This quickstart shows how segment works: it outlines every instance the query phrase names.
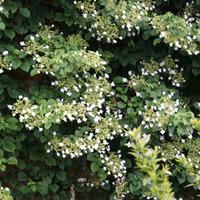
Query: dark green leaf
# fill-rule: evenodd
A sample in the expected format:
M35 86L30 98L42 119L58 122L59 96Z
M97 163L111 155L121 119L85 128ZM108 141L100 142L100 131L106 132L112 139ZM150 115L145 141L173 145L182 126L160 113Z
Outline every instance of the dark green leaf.
M30 17L30 12L28 8L20 8L19 11L23 16L27 18Z

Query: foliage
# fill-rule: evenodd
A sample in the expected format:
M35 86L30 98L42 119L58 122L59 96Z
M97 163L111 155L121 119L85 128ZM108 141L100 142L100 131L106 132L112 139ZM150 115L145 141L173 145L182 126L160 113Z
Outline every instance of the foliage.
M6 200L12 200L14 199L10 196L10 192L8 188L5 188L1 187L0 190L0 198Z
M130 135L131 139L133 140L133 144L129 143L129 146L133 146L132 149L132 153L135 157L136 161L136 165L138 169L146 175L146 176L143 177L143 187L144 187L148 188L147 193L146 195L163 200L166 199L174 199L174 196L172 192L171 186L169 182L167 176L172 173L170 173L167 166L163 166L163 168L159 170L159 166L158 164L160 159L156 157L158 157L158 150L156 146L155 149L152 149L147 146L146 146L149 141L150 137L150 135L143 135L141 138L141 129L140 128L133 130L133 131Z
M39 0L32 1L8 0L0 0L0 7L0 152L0 199L33 200L51 199L56 200L72 199L103 200L142 199L179 200L198 199L200 194L199 143L200 121L199 117L200 107L199 83L200 69L199 65L200 39L200 5L199 1L121 0L77 0L73 1L65 0L51 1Z

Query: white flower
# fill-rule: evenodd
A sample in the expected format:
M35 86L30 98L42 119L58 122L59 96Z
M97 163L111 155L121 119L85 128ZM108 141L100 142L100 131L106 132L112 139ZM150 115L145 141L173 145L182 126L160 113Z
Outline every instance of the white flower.
M55 136L56 134L55 130L52 134Z
M1 6L0 8L0 12L2 12L4 8Z
M7 107L11 110L12 109L12 105L8 105Z
M113 83L112 81L111 86L114 87L115 85L114 81Z
M77 123L81 123L82 122L80 118L79 120L78 118Z
M187 138L192 139L192 135L191 134L187 136L189 137Z
M127 123L126 125L125 123L124 128L127 129L128 127Z
M162 38L163 38L167 35L166 34L165 32L161 32L159 37Z
M4 51L3 52L2 54L5 56L8 55L8 51L6 50Z
M84 13L83 16L85 18L87 18L87 13Z
M166 131L162 129L161 132L161 134L164 134L165 132Z
M109 78L109 75L107 74L105 74L105 78Z
M21 46L25 46L25 42L23 41L21 41L20 44Z
M0 74L4 72L2 71L4 70L0 69Z
M35 40L34 36L30 36L30 38L33 42L34 38Z
M123 78L123 82L127 82L128 81L127 78Z

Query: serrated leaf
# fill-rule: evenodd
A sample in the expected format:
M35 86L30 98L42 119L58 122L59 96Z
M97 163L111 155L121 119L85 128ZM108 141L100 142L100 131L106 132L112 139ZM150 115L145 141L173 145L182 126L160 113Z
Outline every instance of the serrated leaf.
M16 59L12 61L12 65L14 69L16 69L22 64L21 60L17 59Z
M14 31L12 30L7 30L7 28L4 32L6 36L10 38L12 40L15 36L16 35Z
M55 166L56 164L56 160L52 157L47 157L47 160L46 158L45 163L49 166Z
M65 172L62 171L58 171L56 174L57 179L63 181L65 180L66 176Z
M20 8L19 11L24 17L29 18L30 16L30 12L28 8Z
M44 182L38 182L37 187L37 191L41 194L46 195L48 192L48 184Z
M95 161L97 159L95 155L93 153L89 153L87 156L87 160L91 161Z
M30 75L33 76L37 75L38 74L36 69L32 69L34 70L31 70Z
M11 165L16 165L18 162L16 158L15 157L11 157L7 159L7 163Z
M99 166L96 162L92 162L90 166L90 168L93 173L99 170Z
M31 66L30 66L29 62L24 62L20 67L23 71L28 72L29 72Z
M15 150L15 146L11 141L5 140L4 139L3 145L3 149L8 152L14 152Z
M0 22L0 30L4 30L5 28L5 24L2 22Z
M155 40L154 38L153 45L155 46L161 42L161 39L160 38L156 38Z

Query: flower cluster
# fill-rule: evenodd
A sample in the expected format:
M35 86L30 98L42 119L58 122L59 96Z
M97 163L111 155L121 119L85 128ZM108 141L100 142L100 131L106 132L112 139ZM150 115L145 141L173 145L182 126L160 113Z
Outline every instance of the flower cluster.
M126 196L130 192L128 188L128 185L127 181L119 181L118 183L117 181L115 188L116 186L116 190L114 196L114 200L123 200Z
M200 159L199 161L200 148L199 143L200 145L200 139L198 138L196 139L177 139L170 142L163 142L161 145L162 151L162 155L165 160L171 160L181 157L179 156L184 156L188 158L196 167L194 168L199 169Z
M82 15L85 19L89 26L89 30L92 36L97 38L99 40L105 39L109 43L111 42L116 43L118 39L123 39L125 31L126 30L128 36L135 36L140 29L147 24L150 19L148 15L148 11L152 11L154 9L154 5L152 1L144 1L128 2L122 0L118 2L114 0L106 0L108 1L103 1L98 5L99 2L95 1L94 2L90 1L74 1L74 3L82 13ZM97 11L97 8L101 5L105 6L100 10ZM103 15L106 11L107 15Z
M103 113L103 104L105 104L105 98L114 95L114 94L111 90L112 85L108 82L107 77L98 76L98 78L95 73L93 76L88 74L85 74L84 78L79 76L75 76L79 78L77 79L79 80L71 78L65 79L61 79L52 83L52 84L58 86L60 89L61 87L60 91L70 97L77 97L77 95L74 95L75 93L80 94L80 98L77 98L76 101L79 101L81 105L85 106L86 111L89 116L93 118L95 122L98 122L101 117Z
M16 103L14 105L10 105L8 106L12 111L13 116L18 115L19 115L19 121L25 123L26 128L30 129L31 131L34 127L38 127L41 132L45 126L46 129L50 128L53 123L60 123L62 119L64 121L68 121L66 120L72 121L76 120L78 122L86 121L86 111L84 105L76 103L77 102L69 103L64 103L62 100L58 99L57 100L49 99L48 101L44 100L41 100L40 104L35 104L30 100L26 97L24 97L20 96Z
M97 39L100 40L104 38L106 38L107 42L116 42L116 40L115 39L119 37L119 31L117 27L113 22L111 17L107 16L103 16L98 13L96 9L96 1L93 2L89 0L90 1L74 1L74 4L76 4L78 9L82 12L82 16L88 21L90 25L89 30L92 34L93 37L97 36Z
M131 76L128 82L128 87L134 90L137 98L142 100L144 106L138 112L138 114L141 118L141 126L144 132L149 133L147 132L156 133L160 132L160 139L163 140L164 138L164 134L167 133L171 137L176 135L187 135L188 138L192 138L193 129L191 120L194 120L194 115L190 109L186 104L181 98L175 89L167 88L165 84L159 80L161 78L157 74L160 70L159 66L154 60L150 64L146 63L142 69L143 76L137 76L134 74L130 73ZM169 66L169 70L175 66L171 58L167 57L165 60L165 63L169 63L165 66ZM176 83L176 86L179 86L177 82L173 81ZM168 67L163 67L164 70Z
M197 20L200 16L199 12L198 11L195 7L195 2L193 1L189 2L191 3L187 2L186 4L183 15L184 19L188 21L188 23L191 23L196 21L196 18Z
M125 160L121 160L121 154L118 154L118 155L111 152L110 155L106 156L102 155L103 156L99 156L101 157L101 161L103 164L104 165L103 170L107 171L108 176L109 175L112 174L116 180L117 179L119 180L117 181L121 181L125 180L126 176L126 169L125 162L126 164Z
M145 105L145 111L140 114L144 117L141 123L142 127L143 128L145 132L160 132L163 136L167 131L171 137L174 135L174 132L178 133L178 135L187 135L189 138L192 137L193 130L192 127L190 120L194 118L193 113L189 111L186 110L188 109L183 109L184 105L184 104L177 99L175 101L174 97L171 97L163 95L164 96L157 100L153 100L153 102ZM161 139L165 139L162 136Z
M87 44L79 35L74 35L70 36L66 39L57 31L51 30L51 27L43 27L35 36L31 35L29 40L27 42L23 42L23 51L33 56L33 60L35 61L33 73L36 74L41 73L50 74L57 77L57 78L61 78L66 77L66 74L74 75L78 73L81 73L93 70L98 73L105 70L105 66L106 62L102 59L101 60L101 56L98 52L88 51L86 50ZM62 42L62 45L60 46L57 45L57 41Z
M169 44L169 46L174 48L175 50L182 49L188 53L190 55L194 54L195 55L199 54L199 51L198 46L196 42L196 37L194 34L194 27L183 18L181 17L176 16L171 13L167 13L163 15L158 15L152 18L152 19L151 23L153 28L159 36L165 43Z
M86 18L91 17L95 17L97 14L96 7L95 2L96 4L96 0L92 1L93 0L82 1L78 1L74 0L74 2L73 3L78 6L76 7L81 10L83 13L83 17Z
M0 6L4 1L5 0L0 0ZM3 10L3 7L0 8L2 8L1 11Z
M179 69L179 67L177 63L179 61L176 59L172 59L171 56L167 56L169 57L166 57L159 63L153 60L152 60L149 62L142 62L142 63L144 67L141 69L143 77L144 76L152 76L156 78L157 77L161 82L165 77L170 81L171 81L173 86L180 87L182 83L186 82L185 81L182 74L183 68ZM169 77L166 77L167 76Z
M150 16L149 18L148 13L149 15L148 11L154 9L154 5L151 4L143 1L141 3L140 1L132 2L120 1L116 6L111 8L112 10L110 11L113 11L113 8L116 8L114 12L114 17L117 24L120 24L121 27L119 28L123 29L127 29L128 33L128 35L136 35L136 32L139 31L142 26L150 20Z
M91 129L85 132L84 133L81 137L77 136L71 135L71 139L70 137L66 138L60 138L56 136L49 143L49 147L48 153L52 150L56 151L58 156L64 157L64 158L69 155L71 158L78 157L79 157L90 152L95 152L95 151L103 155L110 150L110 146L109 145L108 140L112 140L118 135L122 136L127 135L125 130L124 129L119 123L117 119L109 117L107 117L101 118L99 122L95 122L91 127Z
M0 199L5 200L13 200L13 198L10 194L10 189L6 187L2 187L1 185L0 190Z
M186 171L189 175L189 176L193 178L193 181L192 186L193 184L196 188L197 187L198 190L200 190L200 174L199 165L194 166L194 164L192 163L190 158L187 158L183 155L182 155L178 157L176 161L182 166L184 167ZM197 169L194 169L196 168L197 168ZM198 173L197 170L198 169Z
M172 166L174 161L176 161L183 169L186 173L188 175L193 178L189 178L188 180L192 181L191 184L199 189L200 189L200 162L199 158L200 152L200 139L198 138L196 139L183 139L175 140L171 142L166 142L161 145L162 153L162 160L165 162L169 162Z
M12 64L9 63L8 58L8 54L9 54L7 50L6 50L2 52L2 56L0 56L0 74L4 72L4 70L11 70Z

